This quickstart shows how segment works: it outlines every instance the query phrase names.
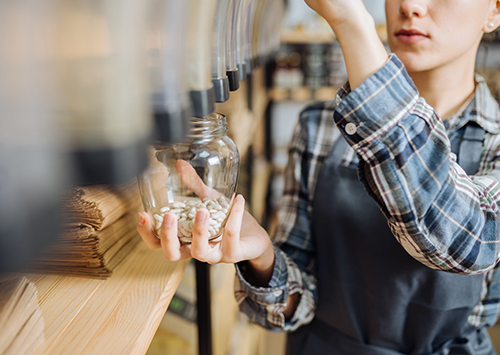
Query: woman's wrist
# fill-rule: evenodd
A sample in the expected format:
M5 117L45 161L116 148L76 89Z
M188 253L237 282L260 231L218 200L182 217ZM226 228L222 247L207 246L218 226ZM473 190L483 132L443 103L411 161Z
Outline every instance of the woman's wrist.
M255 286L260 287L264 287L268 285L272 277L275 263L275 253L274 246L269 239L269 245L262 254L258 257L247 261L247 266L245 275L250 283Z

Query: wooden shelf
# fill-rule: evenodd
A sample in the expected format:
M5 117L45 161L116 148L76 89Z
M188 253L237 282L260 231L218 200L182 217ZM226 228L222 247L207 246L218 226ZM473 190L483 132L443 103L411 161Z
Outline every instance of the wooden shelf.
M286 44L297 44L316 43L321 44L328 43L332 43L336 41L336 37L333 31L328 29L322 31L310 32L302 30L286 30L281 32L280 37L281 43ZM387 42L386 24L378 24L376 27L378 34L383 43Z
M280 39L282 43L296 44L307 43L331 43L335 41L336 37L333 31L324 31L310 32L299 30L289 30L283 31L280 35Z
M173 263L166 260L160 250L150 250L142 241L116 269L111 277L105 280L63 276L30 274L26 275L38 287L38 299L45 324L45 342L36 350L35 355L92 355L112 354L129 355L145 354L181 279L188 260Z

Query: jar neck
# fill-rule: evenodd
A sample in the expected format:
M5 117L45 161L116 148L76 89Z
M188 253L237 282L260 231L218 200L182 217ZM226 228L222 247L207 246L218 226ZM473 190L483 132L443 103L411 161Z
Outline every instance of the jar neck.
M189 125L190 125L189 132L181 143L203 143L214 139L226 135L227 131L227 123L225 115L213 112L209 115L202 118L195 117L191 117ZM168 142L156 141L154 145L156 149L161 149L162 147L172 145Z
M188 141L193 142L200 142L213 139L217 137L221 137L225 135L227 131L227 126L226 117L222 114L213 112L209 115L202 118L193 117L190 121L190 129L188 134L186 137Z

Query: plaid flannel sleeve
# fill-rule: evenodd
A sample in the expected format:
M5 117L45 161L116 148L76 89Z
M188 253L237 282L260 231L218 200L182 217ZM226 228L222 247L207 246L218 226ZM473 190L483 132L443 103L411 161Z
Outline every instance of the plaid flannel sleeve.
M387 64L363 83L345 96L336 109L334 119L345 138L360 157L360 175L366 189L380 205L397 240L413 257L429 267L450 272L469 274L482 273L491 269L498 263L500 254L500 169L497 165L498 157L498 143L484 142L490 145L488 163L482 165L484 169L474 176L468 176L454 160L444 125L433 109L421 98L401 61L392 54Z
M236 265L235 292L235 296L241 311L247 315L251 321L264 327L270 330L287 331L291 331L297 329L300 325L308 323L313 319L315 303L311 293L305 292L307 288L300 270L289 256L275 246L275 251L276 255L275 266L272 278L267 287L256 287L247 282L245 278L245 266L243 262ZM295 293L300 293L301 295L297 309L294 315L290 320L286 320L283 314L286 303L287 297Z

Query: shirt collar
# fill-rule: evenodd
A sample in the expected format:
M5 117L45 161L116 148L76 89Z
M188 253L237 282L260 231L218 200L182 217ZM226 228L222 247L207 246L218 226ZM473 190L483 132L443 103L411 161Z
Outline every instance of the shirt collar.
M499 107L497 101L493 98L483 77L475 73L476 88L470 100L465 104L461 110L446 121L446 124L449 128L454 130L463 127L467 122L471 121L475 122L486 131L492 134L496 134L500 133L500 116Z

